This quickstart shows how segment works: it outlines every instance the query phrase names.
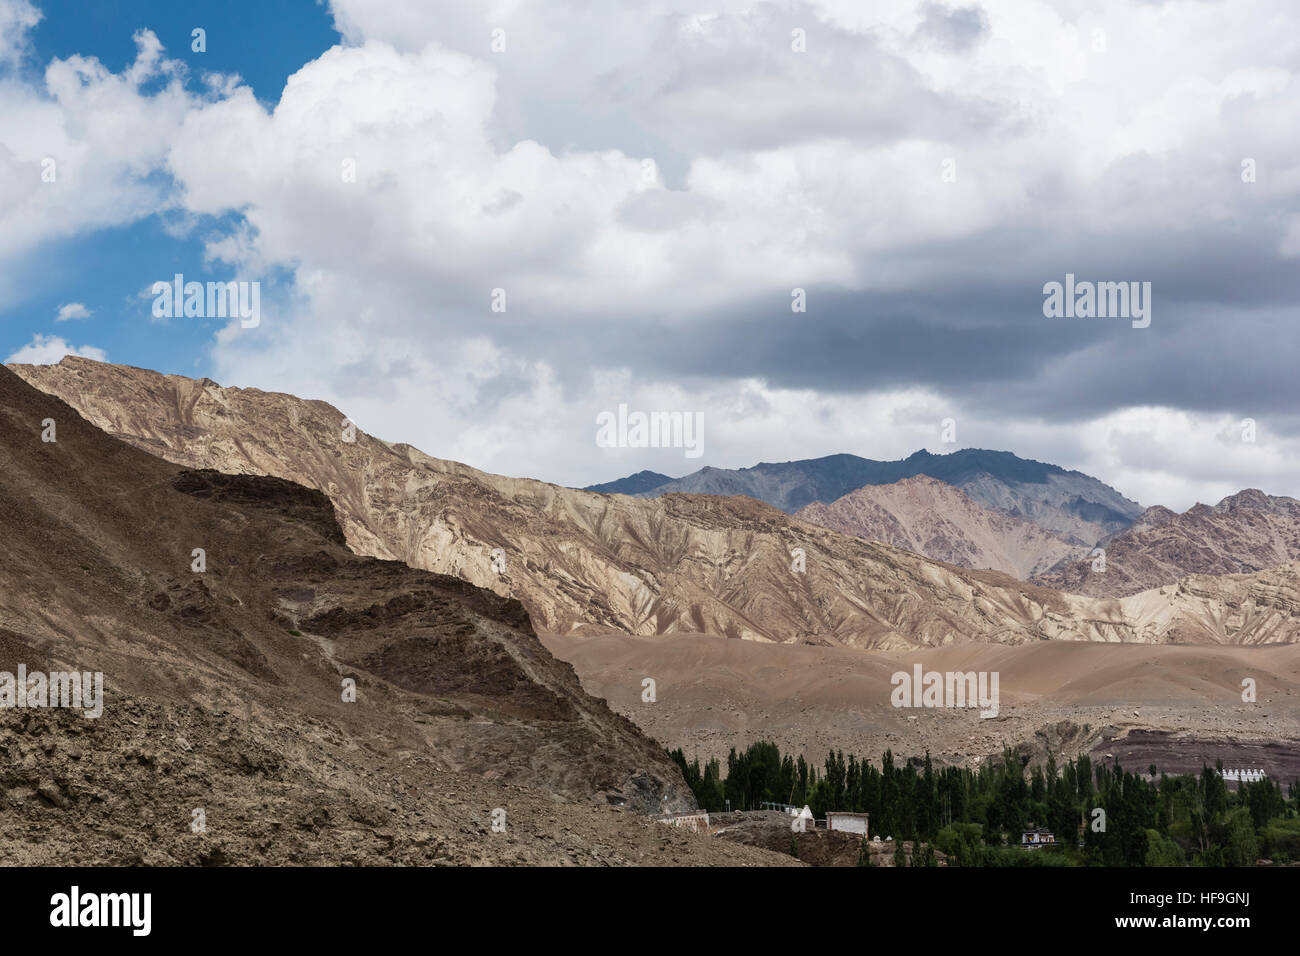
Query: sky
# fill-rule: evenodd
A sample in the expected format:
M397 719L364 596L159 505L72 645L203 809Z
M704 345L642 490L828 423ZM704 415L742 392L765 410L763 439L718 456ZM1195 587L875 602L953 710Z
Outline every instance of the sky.
M1251 487L1300 497L1297 306L1300 276L1300 8L1288 0L1071 0L730 2L594 4L577 0L95 3L0 0L0 357L15 363L89 357L330 401L367 432L490 471L582 486L648 468L668 475L849 452L878 460L973 446L1003 450L1095 475L1141 503L1182 509ZM619 410L686 413L703 423L699 458L683 447L607 447L596 421ZM260 320L160 314L155 285L184 281L257 283ZM1078 283L1137 283L1146 317L1049 314L1047 288Z

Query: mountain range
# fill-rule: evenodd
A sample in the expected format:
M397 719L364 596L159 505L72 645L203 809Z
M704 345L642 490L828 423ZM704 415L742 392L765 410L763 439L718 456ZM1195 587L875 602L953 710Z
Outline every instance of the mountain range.
M819 643L871 648L938 646L970 641L1015 644L1049 639L1138 642L1268 643L1291 640L1299 633L1295 576L1285 567L1234 577L1197 576L1117 600L1079 596L1016 580L995 571L970 570L810 524L753 498L671 493L643 498L578 491L528 479L500 477L347 429L343 413L321 402L69 357L57 365L13 367L34 385L63 399L101 428L151 453L187 467L282 477L327 494L348 543L355 551L454 576L521 601L537 630L552 634L619 632L632 635L707 634L781 643ZM1035 464L1021 484L1073 482L1100 498L1110 492L1094 479ZM968 473L976 485L1010 487L1011 478L981 479L986 471ZM1008 468L1019 459L994 453Z
M1142 512L1140 506L1098 480L1080 472L1018 457L1009 452L964 448L941 456L921 449L901 461L876 461L848 454L781 463L761 463L749 468L725 469L706 467L684 477L645 487L657 477L650 471L588 489L647 497L678 493L750 496L792 514L814 502L828 504L866 485L886 485L923 474L959 489L979 505L1033 523L1077 546L1087 546L1128 526Z
M964 568L994 570L1054 590L1100 598L1121 598L1175 584L1189 575L1210 576L1262 572L1300 558L1300 501L1248 488L1213 505L1198 504L1180 514L1157 504L1145 510L1095 478L1005 453L968 449L941 456L921 451L900 462L871 462L848 455L729 471L710 468L645 489L660 476L648 471L598 488L650 498L692 488L706 494L746 494L787 510L795 502L813 499L792 512L795 517L864 539L879 541ZM861 480L867 483L831 498L840 489ZM1094 545L1105 549L1104 562L1093 553Z
M939 762L975 765L1011 746L1026 756L1090 751L1099 760L1133 727L1171 735L1161 763L1232 752L1234 734L1258 741L1295 735L1300 562L1290 557L1296 502L1251 492L1179 516L1152 508L1130 528L1104 539L1111 568L1135 567L1142 548L1155 549L1149 587L1120 596L1071 593L1013 577L1049 560L1039 552L1079 547L1027 520L989 509L955 487L923 475L861 488L795 516L747 496L601 494L484 472L363 433L327 403L68 356L58 364L0 371L0 511L9 534L0 547L0 668L102 670L109 704L99 722L58 710L0 714L0 751L6 752L0 846L13 861L357 863L773 863L770 855L665 829L625 811L688 808L693 800L664 745L717 758L760 737L813 757L832 746L933 752ZM964 710L918 714L890 706L891 673L920 665L1001 672L1003 704L993 721ZM508 814L510 839L496 840L489 824L497 808ZM205 811L210 834L190 840L189 814ZM1258 704L1241 698L1246 678L1259 685ZM41 442L44 422L57 422L57 441ZM356 681L355 702L339 697L344 680ZM193 569L195 547L205 550L206 570ZM1077 566L1068 556L1042 579Z

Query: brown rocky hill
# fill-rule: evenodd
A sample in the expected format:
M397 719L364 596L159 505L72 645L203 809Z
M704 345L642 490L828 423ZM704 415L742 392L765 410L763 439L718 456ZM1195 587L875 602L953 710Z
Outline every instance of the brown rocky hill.
M1131 527L1101 542L1105 556L1105 572L1093 569L1093 558L1067 560L1036 577L1036 582L1053 588L1100 597L1120 597L1171 584L1188 575L1218 575L1256 572L1300 559L1300 501L1287 497L1277 497L1249 488L1211 506L1198 504L1181 515L1163 507L1149 507Z
M997 570L1023 580L1086 551L1026 520L981 507L958 488L921 474L892 484L864 486L828 504L814 502L795 512L795 517L857 537L879 541L964 568Z
M886 649L974 642L1017 644L1050 639L1162 643L1185 638L1234 643L1270 643L1298 637L1296 586L1282 580L1210 582L1141 601L1100 601L1026 584L994 571L971 571L809 524L750 498L676 494L646 499L573 490L534 480L495 476L351 430L341 412L326 403L69 357L57 365L12 367L32 384L69 402L97 426L169 461L226 472L276 475L322 491L330 498L352 549L458 577L522 602L539 631L556 634L612 630L635 635L701 633L763 641L816 643Z
M628 809L694 806L680 774L657 744L582 689L572 669L542 647L519 603L459 580L349 551L326 496L279 478L180 469L105 434L60 401L0 368L0 670L102 672L104 713L96 719L77 710L16 708L0 710L0 848L10 862L667 862L743 861L645 828ZM195 808L206 814L206 832L190 832ZM505 833L490 830L496 808L506 811ZM356 682L356 700L344 699L348 679Z

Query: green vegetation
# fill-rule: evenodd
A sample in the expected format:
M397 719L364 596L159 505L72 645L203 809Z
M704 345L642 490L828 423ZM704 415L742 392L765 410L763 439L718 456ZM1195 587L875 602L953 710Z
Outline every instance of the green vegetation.
M871 867L875 865L871 858L870 845L865 837L861 842L857 859L856 866L861 867Z
M716 758L701 768L698 759L688 764L681 749L670 752L702 808L711 811L756 809L765 801L809 806L818 818L833 810L869 813L872 834L919 842L912 866L936 866L935 849L945 854L952 866L1246 866L1263 856L1280 863L1300 861L1300 787L1292 782L1287 794L1269 779L1241 784L1236 792L1228 791L1220 766L1194 775L1141 775L1125 771L1119 764L1094 766L1085 754L1059 768L1053 759L1031 766L1008 750L978 770L934 767L929 755L900 762L887 750L879 767L841 752L829 754L820 771L801 756L782 755L774 743L761 742L727 756L725 776ZM1052 830L1058 843L1028 853L1020 847L1021 833L1032 824Z

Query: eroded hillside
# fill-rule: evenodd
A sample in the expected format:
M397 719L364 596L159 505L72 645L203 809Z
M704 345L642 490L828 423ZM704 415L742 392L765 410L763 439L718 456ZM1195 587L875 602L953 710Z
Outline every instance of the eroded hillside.
M803 522L751 498L672 494L650 499L577 491L542 482L492 475L351 429L342 412L322 402L68 357L57 365L13 367L37 387L63 398L106 431L172 462L228 472L276 475L325 492L333 502L347 541L357 551L452 575L520 601L541 631L567 635L589 626L632 634L709 633L760 641L819 643L883 649L976 641L1015 644L1046 640L1125 641L1218 640L1229 643L1287 641L1300 635L1296 587L1282 576L1180 585L1121 601L1086 598L1024 583L997 572L970 571Z
M690 792L660 746L581 688L573 670L542 647L521 604L463 581L349 551L325 495L279 478L182 469L109 437L60 401L0 369L0 522L0 671L102 673L102 715L90 718L75 710L15 708L0 713L0 749L7 755L0 794L0 842L8 858L32 862L651 862L662 841L627 811L692 807ZM711 848L668 841L664 861L719 860ZM517 816L516 829L489 829L497 808ZM195 809L205 812L206 830L190 830Z

